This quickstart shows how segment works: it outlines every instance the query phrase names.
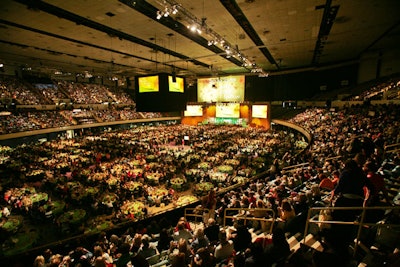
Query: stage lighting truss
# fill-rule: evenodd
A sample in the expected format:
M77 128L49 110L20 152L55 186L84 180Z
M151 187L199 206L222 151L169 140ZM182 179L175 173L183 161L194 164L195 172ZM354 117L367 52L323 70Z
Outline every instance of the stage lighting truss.
M224 54L227 59L234 57L239 60L244 68L249 69L253 73L257 73L264 76L262 77L268 77L268 74L264 72L264 70L256 65L256 63L251 61L243 54L239 50L238 46L233 46L219 34L209 27L208 26L204 17L200 19L198 18L186 9L180 4L174 0L157 0L157 2L160 6L160 8L156 13L157 21L164 17L175 15L179 12L179 15L182 21L186 21L188 30L193 33L203 35L208 41L208 46L218 46L224 50Z

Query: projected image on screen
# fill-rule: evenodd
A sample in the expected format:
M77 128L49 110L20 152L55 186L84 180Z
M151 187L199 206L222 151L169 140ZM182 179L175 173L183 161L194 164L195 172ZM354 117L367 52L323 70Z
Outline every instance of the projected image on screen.
M240 104L238 103L216 103L216 117L219 118L239 118L240 116Z
M221 102L225 101L240 102L244 100L245 76L229 76L225 77L211 78L206 78L198 79L198 102Z
M138 80L139 89L139 93L154 92L158 92L159 90L159 77L157 76L148 76L144 77L139 77Z
M253 105L252 108L252 117L255 118L267 118L268 113L268 106L266 105Z
M186 109L184 112L184 116L203 116L203 107L200 105L188 105L187 104Z
M184 93L184 79L180 77L175 77L175 82L172 76L168 76L168 80L169 90L171 92L175 92Z

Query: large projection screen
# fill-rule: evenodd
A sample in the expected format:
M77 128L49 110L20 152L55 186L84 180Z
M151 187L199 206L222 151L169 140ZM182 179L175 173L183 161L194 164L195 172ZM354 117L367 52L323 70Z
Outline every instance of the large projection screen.
M159 77L157 76L146 76L144 77L139 77L138 79L139 93L156 92L160 91L159 90Z
M174 78L172 76L168 76L168 84L169 92L173 92L184 93L184 79L180 77L175 77L175 81Z
M252 117L255 118L264 118L264 119L268 118L268 105L263 105L257 104L252 106Z
M227 77L222 77L204 78L198 79L198 102L240 102L244 101L245 76L225 76Z
M240 116L240 103L216 103L216 118L239 118Z
M200 105L187 105L186 110L184 112L184 116L203 116L203 107Z

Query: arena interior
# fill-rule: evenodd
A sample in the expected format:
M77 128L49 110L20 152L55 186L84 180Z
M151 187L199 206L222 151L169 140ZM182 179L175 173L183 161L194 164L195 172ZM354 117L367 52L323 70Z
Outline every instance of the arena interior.
M0 24L0 252L1 266L68 267L92 266L97 267L253 267L400 266L400 257L400 40L399 1L291 0L280 1L260 0L113 0L109 1L3 0Z

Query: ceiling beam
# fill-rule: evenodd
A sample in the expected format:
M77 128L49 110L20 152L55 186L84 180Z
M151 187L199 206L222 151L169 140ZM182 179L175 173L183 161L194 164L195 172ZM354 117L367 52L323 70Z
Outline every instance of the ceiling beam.
M153 20L165 26L187 38L193 41L220 56L238 66L242 66L244 63L233 57L228 58L224 56L227 53L223 50L214 45L209 46L208 41L199 34L195 34L185 25L174 19L169 16L166 17L162 16L158 21L156 17L159 9L150 4L145 1L119 0L118 1L132 8Z
M79 25L83 25L96 30L106 33L111 36L115 36L122 39L130 41L134 43L148 47L156 51L159 51L164 53L184 60L189 61L196 65L205 67L205 68L209 69L211 65L195 60L194 60L189 57L176 52L166 48L147 41L125 33L107 26L88 19L73 13L50 4L39 0L32 1L28 0L15 0L15 1L25 5L29 8L37 9L53 15L73 22Z
M320 56L322 55L323 49L327 41L330 32L334 22L340 6L339 5L333 6L331 6L332 2L332 0L327 0L324 6L323 5L324 11L323 16L321 22L318 35L313 54L313 56L311 64L316 66L319 62Z
M237 22L255 44L256 46L260 46L259 49L262 53L268 60L271 64L276 66L279 71L280 67L255 30L241 9L238 5L235 0L220 0L221 3Z

